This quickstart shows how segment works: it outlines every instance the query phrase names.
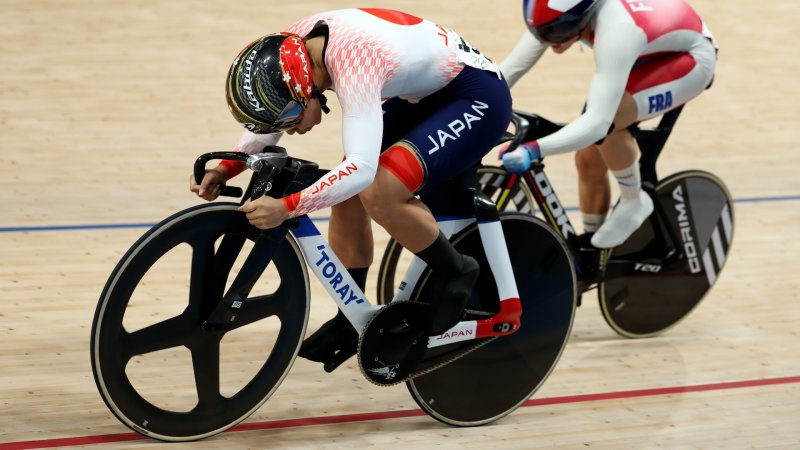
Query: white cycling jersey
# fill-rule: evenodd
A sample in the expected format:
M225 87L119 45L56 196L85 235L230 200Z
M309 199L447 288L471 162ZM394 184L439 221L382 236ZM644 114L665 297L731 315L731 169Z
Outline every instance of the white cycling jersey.
M290 26L285 31L304 36L321 23L328 27L328 40L325 48L324 61L342 110L344 161L313 185L301 192L292 216L296 216L336 204L358 193L371 184L377 170L380 153L383 123L381 106L384 99L396 97L417 101L439 90L455 78L466 65L500 73L497 66L471 47L455 32L435 23L397 11L382 9L363 8L338 10L318 14L305 18ZM280 134L261 135L245 132L236 149L252 154L278 141Z
M682 0L601 0L591 25L593 36L584 44L593 48L596 70L590 84L584 113L559 131L537 140L542 156L579 150L605 137L609 130L635 65L664 55L686 53L694 59L683 71L664 71L659 80L640 96L633 93L639 109L638 120L643 120L663 113L686 102L707 87L713 77L716 58L713 36L694 10ZM511 86L538 61L548 46L539 42L530 32L525 32L513 50L499 67Z

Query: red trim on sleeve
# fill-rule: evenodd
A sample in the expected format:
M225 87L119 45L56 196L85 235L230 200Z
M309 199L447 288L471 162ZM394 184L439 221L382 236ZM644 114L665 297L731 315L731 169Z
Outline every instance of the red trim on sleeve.
M301 195L301 192L297 192L288 196L287 196L282 199L286 208L289 213L294 212L299 204Z
M239 174L244 170L246 166L244 162L240 161L232 160L222 160L218 165L227 169L230 178L232 178Z

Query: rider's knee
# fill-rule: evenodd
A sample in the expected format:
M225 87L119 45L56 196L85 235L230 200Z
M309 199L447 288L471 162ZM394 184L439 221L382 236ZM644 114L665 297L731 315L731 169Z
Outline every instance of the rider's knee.
M359 195L364 208L369 216L378 223L382 225L387 221L392 220L396 211L413 198L413 194L397 176L392 172L381 165L371 185L362 191Z
M383 193L379 186L373 184L359 194L363 206L368 216L379 224L381 224L391 216L391 212L397 208L396 202L391 198Z
M600 179L605 180L607 169L600 153L596 145L592 145L575 153L575 164L580 177L585 180Z

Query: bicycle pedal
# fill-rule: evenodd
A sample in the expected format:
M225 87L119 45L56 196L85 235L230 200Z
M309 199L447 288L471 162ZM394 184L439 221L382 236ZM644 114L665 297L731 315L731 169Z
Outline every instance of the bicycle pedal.
M385 386L393 385L407 380L424 356L427 349L428 341L426 330L430 306L422 303L405 301L398 301L391 303L380 310L366 325L359 341L358 352L358 361L363 375L374 384Z

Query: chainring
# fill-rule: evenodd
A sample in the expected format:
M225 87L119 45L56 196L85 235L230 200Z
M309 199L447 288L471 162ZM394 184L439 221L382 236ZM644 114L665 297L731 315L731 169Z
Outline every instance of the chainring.
M428 351L429 338L424 332L429 316L429 304L415 301L395 301L385 306L368 322L360 336L358 350L358 361L361 372L371 383L382 386L392 386L431 372L456 360L493 341L496 337L485 338L475 341L460 342ZM466 310L476 318L491 316L489 312Z
M384 307L370 319L360 336L358 348L358 361L362 374L374 384L385 386L393 385L405 381L422 359L427 349L428 339L425 330L429 314L429 305L422 303L406 301L397 301Z

